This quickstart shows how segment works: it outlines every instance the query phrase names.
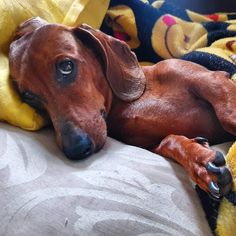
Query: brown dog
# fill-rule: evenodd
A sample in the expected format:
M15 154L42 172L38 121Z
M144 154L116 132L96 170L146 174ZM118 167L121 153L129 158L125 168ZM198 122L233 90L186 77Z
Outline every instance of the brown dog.
M169 158L173 159L183 165L193 180L203 189L218 197L229 192L232 185L232 179L230 173L226 167L223 155L219 152L212 150L208 147L207 139L212 143L224 142L236 134L236 84L229 79L229 75L225 72L214 72L196 64L190 62L174 59L166 60L149 67L140 67L135 57L126 44L86 25L75 28L70 28L56 24L49 24L38 18L33 18L22 24L16 32L16 37L10 48L10 62L11 74L16 83L24 101L38 109L46 109L55 127L57 142L67 156L72 159L81 159L97 151L104 145L108 131L109 135L129 144L145 148ZM195 138L198 136L202 136L208 138Z

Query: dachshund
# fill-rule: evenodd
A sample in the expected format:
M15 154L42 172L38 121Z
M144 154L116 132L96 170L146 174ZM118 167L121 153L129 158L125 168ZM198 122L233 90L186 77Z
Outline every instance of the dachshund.
M231 80L228 72L218 71L211 71L197 64L179 59L168 59L151 66L140 66L135 55L125 43L87 25L83 24L78 27L69 27L58 24L51 24L37 17L28 20L20 25L16 31L14 39L10 46L9 56L11 76L23 100L33 107L48 114L55 130L58 145L69 159L82 159L100 150L104 144L108 135L128 144L144 148L165 157L170 158L183 166L191 178L205 191L217 198L229 193L232 187L232 177L221 152L210 149L208 142L214 144L230 140L236 135L236 84Z

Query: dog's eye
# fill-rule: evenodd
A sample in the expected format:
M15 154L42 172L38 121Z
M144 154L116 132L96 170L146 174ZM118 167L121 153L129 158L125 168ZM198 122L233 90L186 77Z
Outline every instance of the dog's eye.
M72 61L70 60L65 60L63 61L58 64L58 68L61 74L66 76L72 73L73 69L74 66Z
M56 63L56 81L60 83L63 86L65 86L75 81L76 77L77 70L77 66L74 60L69 58L64 58L66 59L61 60Z
M36 109L41 110L43 109L43 103L42 99L38 96L30 92L26 91L27 92L23 92L21 95L23 101Z
M23 92L22 94L22 98L26 100L33 100L35 96L31 93L29 92Z

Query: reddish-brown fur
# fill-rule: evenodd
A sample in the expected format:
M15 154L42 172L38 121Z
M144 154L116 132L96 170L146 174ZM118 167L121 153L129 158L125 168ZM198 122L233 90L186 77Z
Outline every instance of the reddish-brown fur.
M79 128L91 138L96 151L100 149L105 142L108 130L108 134L126 143L145 148L169 158L173 159L183 165L191 177L206 191L210 191L209 186L212 181L218 182L217 175L209 171L206 167L209 162L214 162L216 152L208 148L206 144L198 143L194 137L199 136L206 137L212 144L228 140L231 136L236 134L236 85L229 79L229 75L225 72L214 72L194 63L176 59L165 60L155 65L140 68L134 55L125 44L89 27L84 25L79 28L68 28L64 26L53 24L49 25L37 19L33 19L22 25L17 32L17 40L11 45L10 56L11 73L19 88L20 92L29 91L41 97L45 108L49 114L55 129L58 144L62 147L61 128L67 122L75 129ZM54 73L54 63L61 58L70 57L75 59L78 66L78 73L75 81L65 87L58 86ZM229 181L221 185L221 195L229 191L229 187L224 190L225 185L230 185ZM101 110L107 113L107 122L101 117Z

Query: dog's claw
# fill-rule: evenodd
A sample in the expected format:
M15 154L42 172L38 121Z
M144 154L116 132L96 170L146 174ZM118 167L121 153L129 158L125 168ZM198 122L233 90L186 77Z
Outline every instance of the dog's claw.
M233 179L231 174L228 168L227 167L224 167L220 168L220 173L218 177L218 180L219 184L223 184L232 182Z
M221 168L221 172L219 176L218 177L218 184L220 188L220 194L224 196L225 195L229 193L233 186L233 179L231 173L228 168L224 167L225 168Z
M217 151L216 150L215 158L213 162L216 166L222 166L226 164L226 162L224 156L221 152Z
M227 167L226 166L218 167L214 164L216 163L209 162L206 167L207 170L212 173L216 175L217 179L217 183L211 181L209 185L209 189L212 196L219 199L221 197L226 195L231 191L233 183L233 179L231 173ZM221 164L225 163L225 159L223 162L223 154L220 154L219 152L215 155L218 155L217 159L218 157L217 164Z
M209 185L210 192L212 196L218 199L220 198L221 194L220 193L220 189L217 184L212 181L211 181Z
M201 137L195 137L194 140L198 143L202 145L208 144L208 139Z
M210 172L211 172L215 174L220 174L221 172L221 168L216 166L216 165L211 162L208 162L207 166L206 164L206 169Z
M232 189L233 179L231 173L227 167L219 167L215 166L212 162L209 162L206 167L207 170L217 175L217 183L213 182L214 181L210 182L209 186L210 192L214 197L219 198L219 197L227 195L231 190Z

